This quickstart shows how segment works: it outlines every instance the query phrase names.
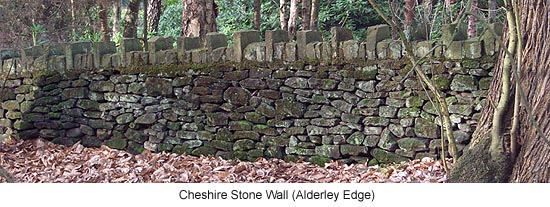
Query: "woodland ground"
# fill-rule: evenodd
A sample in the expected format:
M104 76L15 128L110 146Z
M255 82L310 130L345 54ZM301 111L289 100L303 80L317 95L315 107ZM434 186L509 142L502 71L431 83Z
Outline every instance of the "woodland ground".
M441 162L430 158L385 166L367 166L363 164L348 165L336 162L328 163L323 167L305 162L290 163L277 159L268 160L261 158L253 162L248 162L227 160L217 157L198 157L168 153L152 153L147 151L139 155L133 155L126 152L105 147L97 148L86 148L79 144L68 147L53 144L44 140L37 139L29 141L21 141L10 144L0 145L0 165L13 175L15 182L27 182L31 183L50 182L225 182L229 183L238 182L343 182L347 183L364 182L445 182L447 178ZM0 182L4 182L1 177Z

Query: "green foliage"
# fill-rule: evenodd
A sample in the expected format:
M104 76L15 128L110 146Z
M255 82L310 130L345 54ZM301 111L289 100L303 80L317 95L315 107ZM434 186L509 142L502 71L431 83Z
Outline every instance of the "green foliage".
M161 36L180 36L181 32L182 5L181 2L174 0L169 0L161 17L159 22L158 35Z
M29 28L30 29L32 33L32 37L33 45L35 46L45 42L38 42L38 36L46 32L45 28L40 24L33 23Z

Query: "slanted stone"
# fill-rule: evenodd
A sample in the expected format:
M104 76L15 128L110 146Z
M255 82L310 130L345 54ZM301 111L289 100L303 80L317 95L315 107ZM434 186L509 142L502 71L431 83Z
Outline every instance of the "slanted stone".
M450 85L451 90L456 91L460 91L458 92L465 91L472 91L477 90L477 85L473 76L469 75L455 75Z
M235 62L240 62L245 59L244 58L245 54L245 49L249 44L257 42L260 42L260 36L259 31L255 30L249 30L245 31L239 31L234 33L233 36L234 39L233 44L233 57Z
M212 33L207 33L205 37L206 48L211 52L216 49L224 47L227 47L228 43L227 37L223 34L215 32L210 32Z
M390 29L388 25L382 24L383 25L379 25L368 27L367 30L367 36L365 41L366 53L366 58L370 60L372 60L376 59L377 55L377 43L383 40L391 38L391 33Z
M170 37L160 37L156 36L149 39L148 43L148 47L149 51L154 52L168 50L173 49L173 43L175 42L174 38Z
M304 59L306 56L306 45L310 43L317 42L322 42L322 36L320 32L318 31L306 30L304 31L298 31L296 35L297 41L296 40L297 48L297 54L299 59Z
M340 150L338 145L321 145L323 146L319 146L315 147L315 154L324 156L332 158L337 159L341 157Z
M425 141L422 140L417 138L403 138L396 141L400 149L406 150L409 151L423 151L428 150L428 148Z
M414 133L419 137L426 138L430 138L434 139L439 137L439 130L438 126L434 123L426 119L422 118L416 118L415 120Z
M143 51L143 47L141 42L139 39L133 38L123 38L121 41L120 48L123 62L127 63L127 60L130 58L128 53L135 51Z

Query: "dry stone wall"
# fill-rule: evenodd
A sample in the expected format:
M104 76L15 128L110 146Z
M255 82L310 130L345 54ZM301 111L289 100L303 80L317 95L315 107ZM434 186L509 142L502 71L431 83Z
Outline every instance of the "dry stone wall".
M264 42L257 31L235 32L232 46L227 46L227 37L213 32L206 36L204 45L198 38L152 38L148 44L149 51L142 51L142 46L137 39L124 39L118 49L113 42L88 43L82 42L35 47L19 51L5 49L1 50L2 75L7 78L1 92L0 125L7 135L28 139L39 137L61 144L69 145L79 142L86 146L107 146L139 153L145 150L217 156L245 160L253 160L260 157L294 160L302 159L318 163L333 160L378 163L396 162L428 156L435 157L440 151L440 131L438 115L427 94L416 78L404 56L405 52L399 41L389 39L390 34L388 26L381 25L368 28L368 37L364 42L353 40L350 31L340 28L332 28L332 40L323 42L320 33L313 31L298 32L296 41L290 41L285 31L267 31ZM494 58L499 48L494 36L486 32L483 37L475 40L448 39L444 46L431 51L436 42L422 41L415 43L415 56L432 57L419 66L446 95L456 140L461 150L467 144L476 125L491 78Z

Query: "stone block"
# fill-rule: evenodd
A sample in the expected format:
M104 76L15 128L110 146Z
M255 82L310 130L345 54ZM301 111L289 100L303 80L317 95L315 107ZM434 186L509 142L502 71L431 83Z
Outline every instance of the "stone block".
M177 41L177 50L178 60L181 62L186 62L184 63L190 62L190 55L188 57L186 51L188 51L200 48L202 45L201 46L201 41L199 37L178 37L176 41ZM189 60L189 61L185 61L188 60Z
M449 43L448 42L447 47L444 53L445 58L452 59L461 59L464 57L463 50L464 41L453 41Z
M98 68L102 67L102 60L104 55L116 53L116 46L114 42L110 41L105 41L107 42L96 42L92 43L92 50L93 56L94 68Z
M285 46L285 51L283 56L283 60L287 62L295 62L297 59L297 43L286 43Z
M352 31L346 28L340 27L333 27L330 29L331 35L331 41L332 43L348 41L353 39L353 36Z
M342 42L340 47L342 51L343 57L346 60L353 60L357 58L358 58L359 46L358 42L354 40L349 40L349 41Z
M235 62L240 62L244 59L245 53L245 49L249 44L257 42L260 42L260 35L259 31L255 30L249 30L245 31L239 31L234 33L233 36L234 39L233 44L233 56Z
M211 32L206 34L205 39L206 48L211 52L216 49L224 47L227 47L228 43L227 37L223 34L215 32Z
M154 36L156 37L152 37L148 42L148 47L149 51L154 52L167 50L174 49L173 44L175 42L174 38L170 37L162 37Z
M481 41L477 40L468 40L464 41L464 57L471 59L476 59L481 57L482 55L482 46Z
M127 60L134 57L128 57L129 53L135 51L143 51L143 48L142 43L139 39L133 38L123 38L120 45L120 52L122 55L122 62L126 64L123 65L127 65L130 61Z
M266 53L266 59L268 62L272 62L274 58L275 59L281 59L281 55L278 56L279 58L274 54L281 54L283 53L277 53L275 47L275 43L288 42L289 40L289 35L287 31L283 30L269 30L265 32ZM280 49L277 51L281 51Z
M296 40L297 48L297 54L299 59L304 59L306 56L306 45L310 43L317 42L322 42L322 37L320 32L318 31L307 30L305 31L298 31L296 37L297 35L297 42Z

